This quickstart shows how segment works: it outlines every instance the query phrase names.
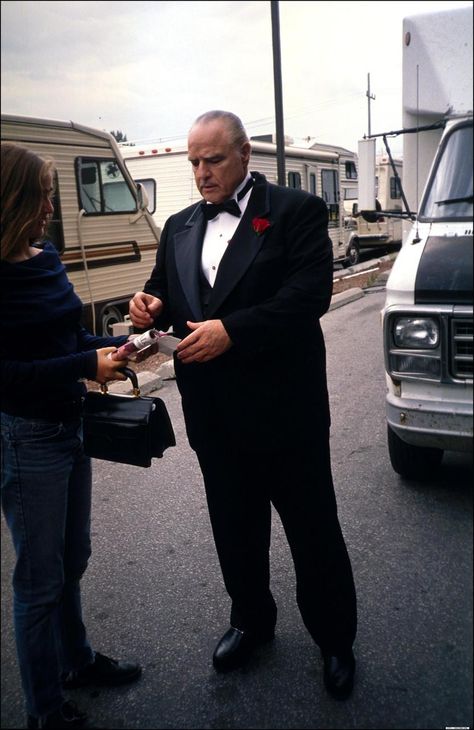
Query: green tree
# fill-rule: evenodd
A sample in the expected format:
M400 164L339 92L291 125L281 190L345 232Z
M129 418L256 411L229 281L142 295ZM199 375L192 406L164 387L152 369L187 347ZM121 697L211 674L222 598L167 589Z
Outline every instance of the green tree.
M127 135L125 134L120 130L111 130L110 133L115 139L118 142L126 142L127 140Z

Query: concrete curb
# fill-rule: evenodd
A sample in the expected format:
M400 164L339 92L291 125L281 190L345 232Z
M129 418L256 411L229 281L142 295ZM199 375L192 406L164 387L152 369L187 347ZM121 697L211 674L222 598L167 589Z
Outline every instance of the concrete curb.
M379 273L375 282L370 286L363 289L359 287L350 288L338 294L333 295L330 306L328 311L342 306L365 296L365 290L375 289L376 287L385 288L385 284L391 271L389 270ZM388 254L378 259L374 259L348 268L342 271L336 272L332 281L338 281L349 276L354 275L361 274L372 269L376 269L383 262L394 260L394 254Z
M351 302L361 298L365 295L364 291L358 287L353 287L355 288L348 289L333 296L328 311L330 311Z
M383 262L395 260L397 254L388 254L377 259L372 259L368 261L343 269L334 272L333 280L338 280L353 275L366 272L368 270L376 268Z

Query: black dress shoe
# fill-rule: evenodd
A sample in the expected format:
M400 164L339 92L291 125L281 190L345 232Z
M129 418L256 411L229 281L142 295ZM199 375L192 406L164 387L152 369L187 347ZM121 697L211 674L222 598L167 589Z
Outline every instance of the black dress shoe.
M335 699L342 700L347 699L351 693L353 688L355 671L355 660L352 650L351 652L341 655L333 655L323 654L324 666L324 682L327 690Z
M256 633L245 631L230 627L218 643L213 655L213 666L219 671L225 671L235 669L244 665L250 658L256 647L274 639L274 628L262 632Z
M99 652L95 652L94 662L79 670L70 672L63 680L62 684L64 689L73 689L90 685L101 686L119 686L136 680L141 676L142 670L139 664L128 662L123 662L107 657Z

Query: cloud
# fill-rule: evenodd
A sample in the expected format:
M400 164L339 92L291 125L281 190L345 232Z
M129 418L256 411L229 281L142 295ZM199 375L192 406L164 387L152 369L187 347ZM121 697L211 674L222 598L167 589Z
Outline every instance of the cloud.
M103 129L121 129L131 139L152 139L184 136L196 115L213 108L227 108L241 116L251 134L273 132L275 110L270 2L241 0L226 2L29 2L5 0L2 4L2 108L4 112L67 119ZM402 16L447 5L440 2L299 2L279 2L285 132L298 138L313 136L319 141L356 149L358 139L368 130L367 73L371 74L371 87L377 98L371 105L372 133L401 127L401 48Z

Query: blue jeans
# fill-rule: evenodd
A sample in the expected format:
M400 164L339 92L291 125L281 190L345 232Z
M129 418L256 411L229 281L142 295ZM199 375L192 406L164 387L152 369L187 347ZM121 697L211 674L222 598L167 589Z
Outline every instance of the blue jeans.
M27 712L36 718L57 710L63 702L61 679L63 673L85 666L93 661L94 655L88 641L82 618L80 583L90 555L91 461L83 452L80 420L65 422L52 422L40 419L26 419L1 413L1 424L3 460L2 479L2 508L11 533L16 555L13 579L15 634L19 665Z

